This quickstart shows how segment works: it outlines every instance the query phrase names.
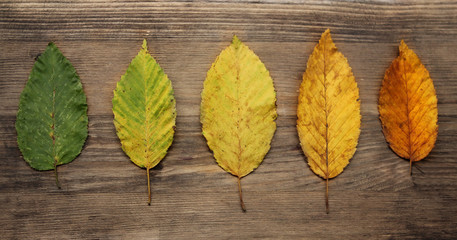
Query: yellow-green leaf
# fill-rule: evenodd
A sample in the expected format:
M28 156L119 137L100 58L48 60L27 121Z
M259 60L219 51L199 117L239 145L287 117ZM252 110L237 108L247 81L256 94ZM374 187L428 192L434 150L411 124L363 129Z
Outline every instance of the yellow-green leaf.
M270 143L276 129L275 120L277 116L276 109L276 95L271 77L268 71L257 55L234 35L231 45L221 52L212 65L207 74L202 94L201 115L202 131L209 147L213 152L216 160L220 167L238 178L241 207L245 211L242 195L240 179L250 173L260 165L270 148Z
M360 131L361 117L360 112L359 91L350 66L342 53L338 51L331 38L328 28L322 35L320 40L309 58L300 89L297 113L297 127L302 148L307 158L309 166L314 173L326 180L326 208L328 214L328 180L339 175L349 163L356 150Z
M155 60L148 52L146 39L144 40L142 48L130 64L126 72L117 84L112 102L113 103L114 123L124 151L136 165L147 170L148 186L148 194L149 192L148 205L151 200L149 170L158 164L165 156L173 140L176 115L175 104L171 82L163 70Z

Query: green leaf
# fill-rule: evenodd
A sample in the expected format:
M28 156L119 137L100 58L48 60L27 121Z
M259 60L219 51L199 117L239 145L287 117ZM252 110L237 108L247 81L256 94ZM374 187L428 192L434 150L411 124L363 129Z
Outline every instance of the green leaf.
M202 132L206 139L209 147L213 152L216 160L220 167L238 178L238 183L241 207L245 211L242 195L240 179L250 173L260 165L270 148L270 143L276 129L275 120L277 116L276 109L276 94L272 79L268 71L257 55L234 35L231 45L221 52L212 65L207 74L202 94L201 113Z
M148 186L148 203L150 206L151 196L149 174L149 170L158 164L165 156L173 140L176 115L175 102L171 82L160 66L150 54L147 49L147 43L144 39L142 48L130 64L126 72L117 84L112 102L113 103L114 123L124 151L136 165L147 170Z
M37 170L55 170L56 184L60 188L57 173L57 166L71 162L81 151L87 136L87 127L88 123L86 98L79 77L70 62L63 55L54 43L49 43L46 49L36 61L30 74L29 79L20 97L19 109L17 114L16 127L18 138L18 145L26 162L33 168Z

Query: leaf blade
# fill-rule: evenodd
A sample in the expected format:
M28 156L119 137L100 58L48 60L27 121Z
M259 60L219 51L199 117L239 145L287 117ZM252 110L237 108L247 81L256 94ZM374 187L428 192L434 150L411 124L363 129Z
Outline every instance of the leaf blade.
M87 136L87 128L88 122L86 97L84 93L80 79L71 63L60 51L52 41L36 61L33 67L26 85L21 95L16 123L16 129L18 136L18 145L27 163L36 170L47 170L56 169L57 166L71 162L81 151Z
M132 61L114 91L113 103L114 123L124 151L133 163L142 168L150 169L157 165L166 155L168 149L172 144L176 119L176 113L175 102L171 82L163 70L147 50L147 43L144 39L142 47L138 54Z
M303 81L300 87L299 103L297 110L298 116L297 127L301 142L302 148L310 161L308 162L313 172L325 179L335 177L342 172L355 152L360 129L360 105L357 85L347 60L337 49L331 38L329 29L323 34L308 61L307 69L303 76ZM327 162L330 163L327 171Z
M426 157L433 148L436 141L438 129L437 123L438 119L437 99L433 81L430 77L429 73L416 54L401 40L399 48L399 55L392 63L386 71L380 91L378 108L383 129L383 133L390 147L398 156L410 160L410 166L412 166L412 162L419 161Z
M270 143L276 129L276 93L274 89L273 82L268 71L257 55L234 35L231 45L223 50L212 65L207 74L202 93L201 114L202 132L207 141L209 148L213 151L215 159L219 166L239 179L247 175L259 166L270 148ZM241 187L239 183L240 200L242 205Z

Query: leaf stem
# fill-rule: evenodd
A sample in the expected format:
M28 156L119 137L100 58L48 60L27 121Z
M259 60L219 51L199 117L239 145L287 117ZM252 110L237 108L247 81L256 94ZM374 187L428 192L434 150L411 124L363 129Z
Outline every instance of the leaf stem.
M326 213L329 214L329 196L328 192L329 180L327 176L326 183Z
M54 173L55 177L56 185L58 188L59 189L61 189L61 187L58 177L58 173L56 164L54 164Z
M150 168L148 168L146 169L147 173L147 177L148 193L148 204L150 207L151 203L151 194L150 179Z
M246 212L246 208L243 200L242 193L241 183L240 179L242 178L238 177L238 186L240 201L241 207L243 212Z
M410 159L410 176L412 176L412 159Z

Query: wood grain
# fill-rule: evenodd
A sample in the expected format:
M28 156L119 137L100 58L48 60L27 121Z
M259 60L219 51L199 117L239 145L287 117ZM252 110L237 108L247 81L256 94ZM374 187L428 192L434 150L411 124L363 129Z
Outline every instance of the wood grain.
M184 1L149 2L129 1L5 1L0 2L0 132L0 230L2 239L187 239L321 239L453 239L457 234L457 39L457 3L453 1L300 1L296 0L188 2ZM261 166L243 180L244 198L248 211L243 214L239 208L236 180L217 166L201 134L199 119L200 94L207 71L220 51L228 45L234 33L260 57L271 73L277 93L278 127L270 150ZM330 28L336 45L349 61L360 90L362 121L362 129L357 152L344 172L330 182L330 214L325 214L324 195L325 182L310 171L300 148L295 126L298 89L308 58L320 35L326 28ZM17 145L14 124L20 95L37 55L44 50L49 41L53 40L78 71L87 96L89 108L89 137L81 155L73 162L59 168L63 190L55 188L52 172L39 172L30 168L23 160ZM174 142L167 156L159 167L152 170L152 206L147 206L146 172L131 163L122 151L112 122L111 101L116 83L140 48L143 37L148 39L152 53L173 82L177 104L177 128ZM410 177L408 161L399 158L388 148L381 131L377 108L377 98L384 72L398 53L397 46L402 38L419 56L433 78L438 97L439 131L436 146L425 160L417 162Z

